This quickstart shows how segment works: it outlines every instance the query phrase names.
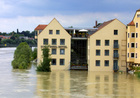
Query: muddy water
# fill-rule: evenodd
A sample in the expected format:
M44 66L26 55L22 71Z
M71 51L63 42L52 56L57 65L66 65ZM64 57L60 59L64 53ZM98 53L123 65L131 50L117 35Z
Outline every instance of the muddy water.
M31 68L27 70L13 70L11 66L11 62L13 58L13 55L15 48L0 48L0 98L140 98L140 79L133 75L129 75L122 73L124 74L109 72L97 72L77 71L53 71L49 73L36 72L35 69L36 69L36 65L32 64Z

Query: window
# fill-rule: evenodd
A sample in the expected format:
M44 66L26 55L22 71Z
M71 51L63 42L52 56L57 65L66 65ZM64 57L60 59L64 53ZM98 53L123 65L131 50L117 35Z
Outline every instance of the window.
M109 60L105 60L105 66L109 66Z
M56 39L52 39L52 45L56 45L57 41Z
M96 50L96 56L100 56L100 50Z
M56 54L56 49L52 49L52 54Z
M64 65L65 64L65 60L64 59L60 59L60 65Z
M56 30L56 34L60 34L60 30Z
M48 45L48 39L43 39L43 43L44 45Z
M134 48L135 46L135 44L133 43L131 43L131 48Z
M137 52L136 54L136 59L137 57Z
M131 58L134 58L134 53L131 53Z
M118 40L114 40L114 48L119 48Z
M129 57L129 52L128 54L128 59Z
M49 30L49 34L53 34L53 30Z
M136 28L138 28L138 23L136 23Z
M128 34L128 39L129 37L129 32Z
M96 40L96 46L100 46L100 40Z
M109 56L109 50L105 50L105 56Z
M51 64L54 65L56 65L56 59L52 59L52 60Z
M65 39L60 39L60 45L65 45Z
M100 60L96 60L96 66L100 66Z
M105 46L109 46L109 40L105 40Z
M140 17L140 14L137 14L137 17Z
M131 33L131 38L135 38L135 33Z
M129 42L128 44L128 49L129 47Z
M114 35L118 35L118 30L114 30Z
M65 54L65 49L60 49L60 54Z
M136 33L136 38L138 38L138 33Z
M136 43L136 49L138 47L138 43Z

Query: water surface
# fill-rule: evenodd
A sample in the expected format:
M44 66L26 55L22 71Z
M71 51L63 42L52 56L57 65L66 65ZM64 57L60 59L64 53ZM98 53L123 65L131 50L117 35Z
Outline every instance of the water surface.
M38 72L35 71L36 67L33 63L31 68L27 70L13 70L11 64L12 59L13 61L13 56L15 48L0 48L0 98L140 98L140 79L133 75L128 75L124 73L123 74L119 73L107 72L97 72L77 71L53 71L48 73Z

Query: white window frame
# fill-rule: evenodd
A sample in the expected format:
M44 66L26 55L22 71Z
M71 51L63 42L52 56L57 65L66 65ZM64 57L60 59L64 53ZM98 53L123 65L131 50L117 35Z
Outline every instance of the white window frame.
M132 42L131 44L131 48L135 48L135 43L133 41L134 47L132 47Z
M138 38L138 33L136 33L136 38Z
M135 57L136 59L138 57L136 52Z
M138 43L136 43L135 47L138 48Z
M128 44L128 49L129 47L129 42Z
M136 22L136 28L138 28L138 22Z

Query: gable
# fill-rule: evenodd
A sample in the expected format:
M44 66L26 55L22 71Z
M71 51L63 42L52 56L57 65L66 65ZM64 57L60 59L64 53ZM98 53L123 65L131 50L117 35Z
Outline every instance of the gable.
M115 19L114 20L110 22L100 29L95 32L95 33L90 36L90 38L94 38L95 36L102 37L106 37L104 36L109 37L113 36L114 32L113 34L114 30L119 30L119 33L121 30L121 34L123 30L124 33L126 33L126 26L121 22L119 20ZM124 32L124 31L125 31L125 32Z
M49 36L49 30L53 30L53 33L55 37L56 31L56 30L60 30L60 35L63 36L67 36L71 37L68 33L56 19L54 18L45 28L38 36L38 37L44 35L42 36L47 35Z

